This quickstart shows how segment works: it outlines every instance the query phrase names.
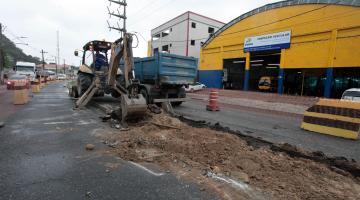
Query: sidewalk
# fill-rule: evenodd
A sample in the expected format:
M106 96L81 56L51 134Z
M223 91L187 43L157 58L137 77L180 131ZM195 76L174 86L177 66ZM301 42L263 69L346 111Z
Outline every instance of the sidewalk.
M318 100L318 98L312 97L304 97L296 96L280 95L267 93L251 92L237 91L223 90L219 90L219 103L223 104L253 108L265 110L275 111L301 115L311 106L315 104ZM189 93L188 95L190 98L204 101L208 101L210 89L208 89L195 93Z

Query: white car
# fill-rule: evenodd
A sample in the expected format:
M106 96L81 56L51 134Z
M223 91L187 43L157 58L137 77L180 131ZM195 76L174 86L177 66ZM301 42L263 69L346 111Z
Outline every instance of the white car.
M35 77L35 73L32 71L16 71L15 74L21 76L25 76L27 77L29 81L34 81Z
M67 78L68 77L64 74L58 74L57 79L60 80L66 80Z
M186 87L185 86L185 91L188 92L193 92L202 90L206 88L206 87L205 85L198 82L194 83L196 84L191 84Z
M344 92L341 99L344 100L352 101L356 102L360 102L360 88L352 88L354 89L349 89Z

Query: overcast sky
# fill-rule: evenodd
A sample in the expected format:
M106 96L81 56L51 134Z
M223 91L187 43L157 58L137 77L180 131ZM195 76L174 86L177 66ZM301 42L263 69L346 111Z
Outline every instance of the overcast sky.
M110 5L107 0L4 0L0 0L0 22L7 27L3 33L14 41L27 43L31 46L17 45L26 53L34 56L41 57L40 50L43 49L48 52L46 58L49 62L52 56L56 55L56 31L59 30L60 34L60 57L70 64L78 65L80 59L73 56L74 50L83 46L83 44L91 40L96 39L113 41L120 36L116 31L109 32L106 22L109 18L106 7ZM147 42L144 40L150 40L150 30L175 17L187 11L191 11L222 21L226 23L246 12L263 5L278 1L276 0L167 0L128 0L128 31L138 32L143 36L139 36L140 44L138 48L134 50L135 56L142 57L146 56L147 48ZM22 36L29 37L20 41L14 38L16 36Z

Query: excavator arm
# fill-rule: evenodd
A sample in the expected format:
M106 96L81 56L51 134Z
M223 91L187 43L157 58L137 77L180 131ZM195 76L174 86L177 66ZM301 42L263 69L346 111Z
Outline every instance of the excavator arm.
M117 41L112 44L110 61L109 66L108 83L108 85L114 87L116 84L116 77L118 69L120 65L120 61L123 56L124 48L123 41L122 37L121 39Z
M125 34L124 37L115 42L112 46L111 53L108 78L108 85L112 87L117 90L121 90L122 95L127 93L127 91L126 91L132 83L133 77L132 73L134 65L132 47L132 35L130 34ZM124 67L122 73L124 77L124 84L126 85L121 85L121 83L117 83L116 81L117 72L119 68L120 64L120 63L123 59L124 65Z
M123 38L118 40L112 45L110 63L109 68L108 81L108 85L118 92L121 96L121 104L120 108L122 113L121 120L122 125L125 127L127 126L125 121L127 117L134 116L142 115L146 112L147 108L147 104L145 99L142 95L138 93L139 89L139 81L135 80L133 76L133 72L134 64L132 48L132 34L125 33ZM116 79L118 69L122 60L124 61L124 66L122 74L125 81L120 83Z
M134 116L143 116L147 110L147 102L141 93L139 95L139 90L140 84L138 80L135 80L133 76L134 62L132 47L133 36L126 32L126 22L125 24L126 16L126 0L118 1L111 0L111 2L118 4L124 8L124 16L117 16L123 19L125 27L119 28L109 27L121 31L123 37L115 41L111 46L111 54L109 66L107 73L107 78L105 74L106 83L105 87L99 75L96 72L91 85L87 90L76 102L76 107L79 108L84 107L93 97L98 90L104 88L109 91L114 91L118 93L121 99L120 109L121 111L121 123L124 128L128 127L125 120L129 117ZM118 73L117 73L122 62L124 62L124 67L122 71L122 76L120 81L118 78ZM112 16L114 14L109 11Z

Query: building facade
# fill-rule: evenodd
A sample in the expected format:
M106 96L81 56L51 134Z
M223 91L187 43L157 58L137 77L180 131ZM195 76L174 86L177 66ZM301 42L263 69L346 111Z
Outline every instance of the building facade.
M351 88L360 88L360 0L344 1L330 0L326 1L310 0L290 0L266 5L244 14L224 26L205 42L202 48L199 73L200 81L210 87L257 91L265 77L269 77L267 83L275 87L274 92L281 94L300 95L338 98L344 90Z
M72 66L70 65L65 64L64 66L64 64L56 65L55 63L51 63L49 64L44 64L44 66L41 64L36 65L36 69L40 71L44 68L44 70L53 71L54 73L58 72L58 74L65 74L69 72L71 70Z
M149 54L153 54L156 52L167 52L173 54L198 58L200 57L200 51L202 42L204 42L213 34L218 30L225 24L221 22L189 11L163 24L156 28L151 31L152 39L150 44L150 48Z

